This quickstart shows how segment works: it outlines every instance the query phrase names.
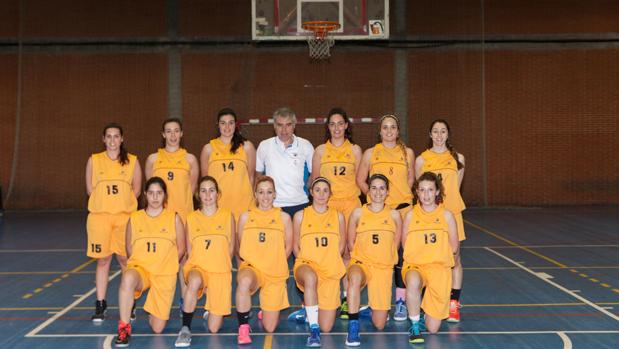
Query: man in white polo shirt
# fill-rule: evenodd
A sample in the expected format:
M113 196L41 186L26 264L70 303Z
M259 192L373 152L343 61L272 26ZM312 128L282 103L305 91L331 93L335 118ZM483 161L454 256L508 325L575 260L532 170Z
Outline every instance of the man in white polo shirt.
M309 201L306 190L306 184L312 169L312 159L314 148L309 141L295 135L296 115L290 108L284 107L276 110L273 115L273 122L276 136L262 141L257 148L256 161L256 173L264 174L273 178L275 183L276 195L274 206L281 207L283 211L293 217L296 212L306 207Z

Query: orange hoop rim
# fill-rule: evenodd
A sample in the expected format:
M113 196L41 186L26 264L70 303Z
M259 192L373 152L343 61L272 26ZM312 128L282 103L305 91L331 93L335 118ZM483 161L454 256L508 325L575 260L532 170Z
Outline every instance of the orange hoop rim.
M307 21L302 24L303 29L314 32L315 38L325 38L329 32L339 29L342 26L338 22L332 21Z

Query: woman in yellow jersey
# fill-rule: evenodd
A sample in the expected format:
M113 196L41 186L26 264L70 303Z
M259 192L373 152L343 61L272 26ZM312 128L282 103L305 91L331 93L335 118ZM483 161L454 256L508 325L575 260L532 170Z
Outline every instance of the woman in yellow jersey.
M328 332L332 329L335 319L337 309L340 305L339 293L340 289L340 280L345 274L346 270L341 256L346 242L345 220L342 214L328 205L331 193L331 187L329 181L323 177L317 177L311 184L310 193L313 199L312 205L296 213L293 219L294 235L294 251L296 258L294 269L294 277L298 286L304 293L304 299L306 315L310 328L310 336L307 340L307 347L320 347L320 331Z
M462 241L466 239L463 222L462 211L466 208L460 193L460 189L464 174L464 169L465 159L463 155L455 151L450 141L450 129L446 120L438 119L431 123L429 131L429 139L427 149L416 159L415 163L416 173L420 174L428 171L436 173L440 178L445 189L443 193L445 198L444 202L445 208L449 210L454 215L456 222L459 240ZM459 249L455 257L455 264L452 270L452 280L453 282L450 299L450 306L448 322L460 322L460 297L463 280L463 268L461 262L461 256Z
M189 214L187 222L187 251L188 259L183 268L187 287L183 296L184 302L182 311L183 317L181 330L175 343L175 347L188 347L191 342L191 324L198 299L206 292L206 300L205 309L208 313L208 328L213 333L218 332L223 323L223 317L230 314L231 306L232 280L232 268L231 259L234 255L235 245L235 222L234 218L229 210L218 207L220 193L217 181L212 176L204 176L199 180L197 197L200 203L200 209Z
M184 255L186 246L184 228L183 224L178 214L165 208L167 193L165 181L158 177L151 177L145 185L146 208L131 214L126 233L126 246L128 259L127 267L123 273L119 289L119 308L120 318L118 326L118 335L115 341L117 347L128 347L131 334L130 316L133 303L141 296L143 292L150 288L144 306L144 310L149 313L149 325L155 333L161 333L167 323L176 287L176 276L179 266L179 261Z
M451 269L454 264L454 255L459 251L459 243L454 215L441 204L443 197L443 193L441 181L437 175L431 172L424 172L414 184L415 199L416 204L411 212L407 213L403 226L404 264L402 272L407 288L407 293L406 297L411 325L409 336L409 343L423 343L424 340L420 333L421 329L420 307L425 311L425 323L430 333L436 333L440 326L441 320L449 315L449 296L451 285ZM422 287L426 287L422 301Z
M326 135L326 143L318 146L315 150L313 157L312 165L314 177L321 176L327 178L331 184L332 191L329 201L329 207L337 210L343 214L346 222L354 209L361 206L359 198L360 190L356 183L356 177L362 155L361 148L352 142L352 125L345 111L340 108L332 108L329 113L325 123ZM345 277L343 283L342 305L340 309L340 318L348 319L347 311L348 307L346 297L347 282ZM350 258L349 250L345 247L343 256L346 267Z
M236 305L239 324L238 344L251 344L250 329L248 322L251 305L251 297L260 287L260 306L263 312L262 319L263 328L268 332L273 332L279 323L279 312L289 306L286 284L289 275L287 259L291 252L293 243L292 223L289 215L273 205L275 198L275 185L273 179L267 176L256 178L255 191L256 205L239 217L238 230L239 254L242 261L237 274Z
M105 146L105 151L93 154L89 158L86 165L86 189L89 196L88 206L87 231L88 238L87 251L88 256L97 259L96 276L96 299L95 312L91 319L95 323L102 322L105 318L107 305L106 296L110 265L114 253L122 270L126 265L125 233L129 215L137 209L137 202L136 198L140 195L142 174L140 165L136 156L128 153L124 147L123 130L121 126L115 123L110 123L104 127L102 140Z
M371 202L360 208L355 209L351 215L348 226L348 245L351 252L351 259L348 271L348 292L349 314L348 334L346 341L347 346L360 346L359 327L359 318L360 296L361 289L367 285L369 305L372 311L372 322L377 329L382 330L385 325L391 305L392 281L393 267L396 263L398 258L397 248L400 242L401 228L401 217L397 211L388 207L385 202L390 190L390 182L383 174L373 174L369 179L369 194Z
M363 192L367 193L368 187L365 181L371 174L381 173L390 179L390 191L385 203L389 208L398 210L403 218L411 208L412 196L411 188L415 178L413 166L415 157L413 151L402 142L399 137L399 121L395 115L386 115L381 118L379 138L381 142L364 152L357 176L357 183ZM401 278L402 252L399 248L398 253L398 262L394 270L394 276L396 288L395 298L394 321L406 321L407 313L405 302L405 287Z
M231 108L223 108L218 113L218 121L217 138L213 139L203 147L200 157L202 176L209 175L215 178L222 190L220 195L219 206L230 210L237 220L241 214L249 209L252 203L253 194L252 187L254 179L256 155L256 151L253 144L242 136L239 129L236 125L237 119L236 113Z

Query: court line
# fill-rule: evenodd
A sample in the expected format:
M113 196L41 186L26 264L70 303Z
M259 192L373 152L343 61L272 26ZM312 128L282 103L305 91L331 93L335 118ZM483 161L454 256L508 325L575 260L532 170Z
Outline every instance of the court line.
M96 292L96 286L89 291L80 297L68 306L63 309L32 330L25 335L27 338L36 336L38 332L39 332L59 318L75 307L88 297ZM121 271L117 271L108 278L109 282L117 276L120 275Z
M111 349L112 347L112 341L114 337L113 335L107 335L102 346L103 349Z
M0 253L40 253L61 252L82 252L85 250L83 249L26 249L22 250L18 249L0 249Z
M570 339L565 333L566 332L557 332L557 334L562 340L564 345L564 349L572 349L572 343Z
M52 286L54 284L60 282L63 278L67 278L71 273L76 273L83 269L87 266L91 264L97 260L95 259L90 259L88 260L72 270L67 272L63 272L60 278L56 278L50 282L45 283L45 286L42 288L38 288L33 291L22 296L22 299L28 299L32 298L34 294L37 294L43 291L44 288L48 288Z
M530 248L537 248L541 249L546 248L581 248L585 247L590 248L619 247L619 244L599 245L596 244L592 245L522 245L518 244L516 245L506 246L502 245L492 246L463 246L460 248L467 249L482 249L486 247L495 248L519 248L523 247ZM473 225L473 224L467 221L468 224Z
M263 348L264 349L271 349L272 345L273 337L274 336L270 333L265 336L265 338ZM304 333L305 335L307 334L305 333Z
M549 284L553 286L590 306L617 321L619 321L619 316L616 315L603 308L583 297L574 292L551 280L543 277L539 275L534 271L518 263L506 256L489 248L485 249L489 251L511 263L517 266L523 270L533 275L537 278L544 281Z

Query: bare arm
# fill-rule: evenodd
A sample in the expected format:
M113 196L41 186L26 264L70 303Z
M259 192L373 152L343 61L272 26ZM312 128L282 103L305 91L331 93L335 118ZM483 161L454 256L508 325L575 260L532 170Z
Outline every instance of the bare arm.
M191 189L192 194L195 193L199 176L200 171L197 158L192 154L187 153L187 160L190 166L189 173L189 178Z
M212 148L209 142L208 144L204 145L200 154L200 168L201 176L205 176L209 174L208 173L209 158L212 151Z
M395 223L396 226L395 229L394 243L396 248L396 251L399 247L401 242L402 232L402 220L400 215L398 211L396 210L391 210L391 217Z
M340 235L339 248L340 255L343 255L346 246L347 240L346 223L344 217L342 213L338 212L339 230Z
M142 170L139 162L136 157L136 163L134 169L134 171L131 184L132 190L136 198L140 196L142 189Z
M363 154L356 176L356 181L358 186L364 195L368 193L369 187L366 181L368 177L370 168L370 160L373 153L373 147L366 150Z
M351 214L350 218L349 218L347 234L347 243L349 249L352 253L354 245L356 237L356 230L359 219L361 214L361 210L360 208L356 208Z
M463 155L459 153L458 154L458 158L460 162L463 166L462 168L458 170L458 186L460 189L464 175L465 167L465 159Z
M320 176L321 164L321 159L324 153L325 146L326 145L322 144L315 149L312 160L312 172L310 181L312 181L316 178Z
M299 211L295 213L293 220L293 252L295 256L295 257L299 255L300 251L300 234L302 223L303 215L304 211L303 210L299 210Z
M415 161L415 177L418 178L421 176L423 167L424 161L423 157L421 155L417 157Z
M87 195L89 196L91 195L93 190L92 181L92 157L89 157L86 165L85 176L86 187Z
M132 234L131 219L129 219L126 228L125 242L127 258L131 258L130 257L132 253L132 244L131 246L132 238Z
M243 146L247 157L247 168L250 184L253 188L255 178L256 158L256 150L253 144L248 140L246 141L245 141Z
M286 258L288 258L292 251L293 247L293 232L292 221L290 217L287 213L283 212L281 212L281 214L282 220L284 224L285 240L285 248Z
M145 176L146 180L150 179L153 175L153 171L154 164L157 158L157 153L154 153L149 155L145 163L145 170L144 168Z
M181 261L185 254L186 248L186 239L184 225L178 214L177 215L176 213L175 218L176 241L178 252L178 260Z
M448 227L449 243L453 253L456 256L459 252L459 242L456 222L454 217L452 213L446 210L444 216L446 220Z
M407 184L410 189L412 187L416 177L415 176L415 171L414 166L415 158L413 150L407 147L406 149L407 157L408 170L407 173L408 173L407 178Z

